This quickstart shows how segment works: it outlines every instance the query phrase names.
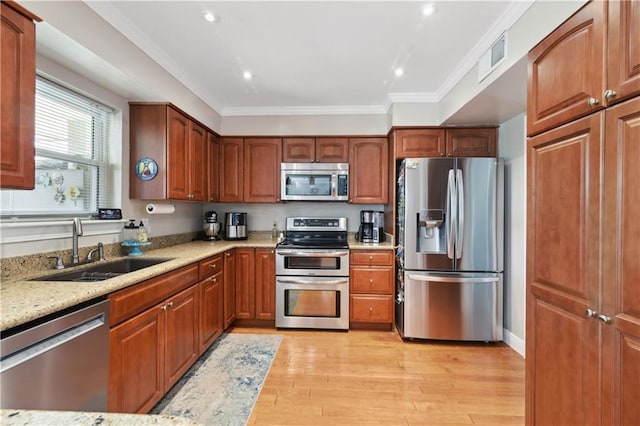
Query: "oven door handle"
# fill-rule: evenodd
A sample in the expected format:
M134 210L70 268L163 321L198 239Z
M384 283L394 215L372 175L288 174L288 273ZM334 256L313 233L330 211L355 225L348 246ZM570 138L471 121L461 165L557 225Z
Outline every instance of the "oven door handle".
M313 257L327 257L328 254L331 257L341 257L348 256L350 253L346 250L342 251L328 250L315 250L312 252L307 252L292 250L277 250L276 254L283 256Z
M342 284L348 284L350 281L341 279L339 280L324 280L320 281L314 280L289 279L277 278L277 282L281 283L290 284L318 284L322 285L325 284L329 285Z

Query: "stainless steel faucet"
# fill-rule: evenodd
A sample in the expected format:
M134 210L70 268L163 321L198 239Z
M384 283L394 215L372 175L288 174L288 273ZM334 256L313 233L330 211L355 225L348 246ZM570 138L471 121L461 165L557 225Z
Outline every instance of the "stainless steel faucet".
M99 241L96 248L91 250L88 254L87 257L87 261L94 261L93 255L98 252L98 261L103 261L105 260L103 243Z
M79 263L78 246L78 237L83 235L82 224L80 218L74 216L72 224L72 263L74 264Z

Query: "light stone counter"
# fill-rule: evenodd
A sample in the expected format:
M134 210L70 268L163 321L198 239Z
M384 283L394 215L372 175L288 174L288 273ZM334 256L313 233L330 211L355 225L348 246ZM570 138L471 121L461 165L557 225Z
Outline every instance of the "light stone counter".
M18 426L27 425L50 426L68 425L87 426L105 425L122 426L198 426L202 424L186 418L173 416L128 414L112 413L74 412L66 411L51 411L0 409L0 424L4 426Z
M18 277L4 280L0 284L0 332L8 329L93 299L97 298L209 257L233 248L241 247L274 248L275 244L268 233L250 235L248 240L228 241L196 241L145 252L144 258L172 258L172 260L106 280L95 282L75 282L27 281L31 278L58 272L54 270L38 271ZM83 269L83 265L72 269L65 270Z
M356 241L354 235L350 234L348 238L348 244L350 249L367 250L394 250L394 245L391 237L387 234L384 242L380 243L368 243Z

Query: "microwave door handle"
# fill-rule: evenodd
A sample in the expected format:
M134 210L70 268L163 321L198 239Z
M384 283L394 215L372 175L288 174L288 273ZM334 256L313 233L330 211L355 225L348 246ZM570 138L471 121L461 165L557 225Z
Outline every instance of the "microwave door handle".
M337 173L336 175L335 173L331 175L331 196L335 198L337 195Z

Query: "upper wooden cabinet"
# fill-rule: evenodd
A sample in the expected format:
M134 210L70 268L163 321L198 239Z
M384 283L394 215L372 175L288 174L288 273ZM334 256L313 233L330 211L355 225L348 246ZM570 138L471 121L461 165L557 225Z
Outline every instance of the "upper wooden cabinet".
M280 201L280 166L282 155L282 140L279 138L254 138L244 138L244 196L243 200L246 202L276 202Z
M348 162L349 149L348 138L332 137L323 137L319 138L305 137L288 137L283 139L283 145L282 162Z
M529 52L528 63L528 94L527 105L528 135L534 135L640 93L640 49L637 44L640 39L640 1L593 1L583 7Z
M169 104L147 104L130 103L130 160L131 164L130 197L136 199L168 199L194 201L205 201L207 192L207 160L208 156L207 141L207 132L205 128L179 111ZM148 158L157 162L157 175L149 180L136 177L136 163L143 158Z
M2 48L0 52L0 114L1 118L0 147L0 187L8 189L33 189L35 185L35 158L34 135L35 109L35 29L34 20L41 20L15 3L3 1L0 6Z
M349 140L350 149L349 154L350 176L349 202L355 204L386 204L388 201L388 171L389 167L388 158L388 142L386 138L382 137L365 137L361 138L353 138Z
M397 158L426 157L495 157L497 153L497 128L416 128L394 129L391 135L395 156Z
M244 148L243 139L238 137L221 137L219 147L219 202L243 202L243 168Z
M220 192L219 185L219 140L218 136L211 132L207 132L208 165L207 170L208 177L207 186L207 201L211 202L215 202L219 201Z

